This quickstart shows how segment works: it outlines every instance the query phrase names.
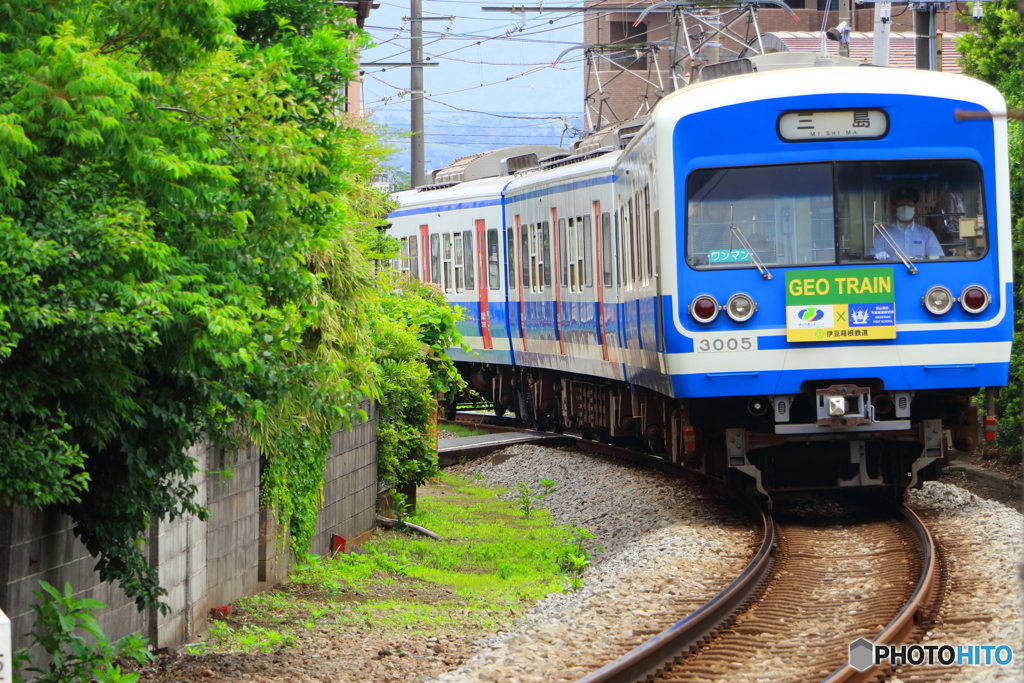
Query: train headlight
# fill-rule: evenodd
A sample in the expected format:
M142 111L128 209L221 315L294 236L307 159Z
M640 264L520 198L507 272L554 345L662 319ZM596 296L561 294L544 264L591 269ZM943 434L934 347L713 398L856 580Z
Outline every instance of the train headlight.
M978 285L970 285L963 290L960 296L959 300L964 309L968 312L974 314L980 313L986 309L991 299L987 291L982 287Z
M688 308L690 315L696 320L701 323L710 323L717 317L720 307L715 298L709 295L698 295L691 303Z
M750 296L742 293L738 293L733 295L728 301L725 308L727 314L734 322L744 322L750 319L757 309L757 306Z
M937 315L942 315L948 312L953 305L954 299L950 291L946 288L942 286L935 286L928 290L921 302L926 308L930 312Z

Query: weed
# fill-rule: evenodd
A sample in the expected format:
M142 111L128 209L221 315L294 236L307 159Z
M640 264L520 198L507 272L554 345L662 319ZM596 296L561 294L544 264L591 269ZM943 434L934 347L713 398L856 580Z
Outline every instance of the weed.
M489 432L482 430L457 424L446 423L441 427L446 431L451 432L460 437L487 435Z
M43 683L84 683L94 680L98 683L135 683L141 675L137 673L122 673L120 667L113 664L116 658L131 659L138 663L148 663L152 658L146 647L148 641L140 635L132 634L114 643L109 641L95 618L94 610L106 608L106 604L94 599L75 599L70 582L66 583L63 592L43 581L39 581L42 591L32 591L39 601L31 606L37 617L29 634L33 645L40 645L47 655L48 668L28 667L33 661L27 649L16 654L13 659L15 683L21 682L21 671L34 672L34 680ZM91 638L95 643L86 643L86 637Z
M541 500L550 494L556 491L555 480L541 479L537 481L540 484L541 490L535 493L526 482L520 482L517 486L519 511L521 511L524 517L530 518L537 508L533 500Z
M593 534L583 527L574 526L568 528L565 542L556 560L559 570L568 576L568 590L573 591L578 590L583 584L582 576L591 564L592 553L602 551L601 547L590 540L594 538Z

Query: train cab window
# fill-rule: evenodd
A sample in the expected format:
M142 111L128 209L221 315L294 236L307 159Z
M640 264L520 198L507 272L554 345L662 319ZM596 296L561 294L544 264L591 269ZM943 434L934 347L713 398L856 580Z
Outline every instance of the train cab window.
M980 167L974 162L963 160L883 161L843 162L764 167L703 169L692 173L687 180L687 261L694 268L755 268L758 260L766 267L851 263L900 262L901 255L910 260L975 260L985 256L989 247Z
M495 290L500 289L499 246L498 229L491 229L486 231L486 258L488 283L489 289Z
M513 227L509 226L506 231L507 271L509 288L512 289L516 287L516 259L515 236L515 231Z
M441 257L440 234L435 234L430 235L430 272L431 282L441 286Z
M453 242L451 233L442 233L442 286L445 292L453 292L455 285L454 281L453 262Z
M602 282L604 287L609 287L613 286L613 260L612 253L613 247L612 240L611 217L609 213L603 213L601 216L601 248Z
M976 260L986 255L989 246L986 226L980 168L975 162L963 160L856 162L837 164L839 257L841 262L899 261L893 242L910 260Z
M687 179L687 213L686 250L688 263L695 268L756 268L759 261L766 266L827 264L835 262L834 213L832 163L802 165L704 169L692 172Z
M475 266L473 242L473 231L466 231L462 233L462 241L464 253L464 285L466 290L473 290L475 287Z
M582 216L582 226L581 230L582 236L582 261L583 283L584 287L593 287L593 237L591 227L591 219L589 215Z

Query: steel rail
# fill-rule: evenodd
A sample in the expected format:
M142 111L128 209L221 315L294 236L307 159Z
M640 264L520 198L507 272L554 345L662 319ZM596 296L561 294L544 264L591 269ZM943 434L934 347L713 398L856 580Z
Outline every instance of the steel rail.
M897 645L907 643L919 626L930 618L928 612L935 599L939 584L939 566L932 537L922 520L904 504L900 504L896 510L913 532L922 552L922 568L918 583L910 598L901 610L873 640L874 644ZM879 680L879 675L888 674L889 666L872 666L860 672L847 662L824 679L823 683L865 683Z
M716 596L692 613L620 658L579 679L576 683L633 683L646 680L660 669L672 664L680 655L696 645L740 610L745 602L752 597L767 575L774 562L773 550L776 543L776 532L773 518L763 510L759 510L764 528L764 538L757 554L741 574Z

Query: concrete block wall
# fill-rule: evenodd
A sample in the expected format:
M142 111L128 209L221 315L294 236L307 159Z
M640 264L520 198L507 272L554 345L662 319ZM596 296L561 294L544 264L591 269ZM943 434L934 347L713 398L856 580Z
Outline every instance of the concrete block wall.
M94 598L109 606L98 615L99 625L111 639L117 639L134 632L144 632L147 626L146 615L139 612L134 603L114 584L99 582L98 573L93 570L97 561L75 537L71 518L53 509L39 511L15 506L0 512L0 607L10 619L13 646L16 651L30 644L24 635L31 630L36 617L30 606L36 601L32 592L40 589L38 581L45 581L63 591L66 582L70 582L77 598Z
M14 650L26 647L35 616L31 609L39 578L61 588L70 580L76 596L98 599L109 606L98 613L100 625L112 640L136 632L147 635L153 647L175 647L192 641L207 628L210 609L271 586L286 576L288 563L286 539L278 535L273 521L259 505L260 460L254 449L227 454L203 442L188 451L197 460L197 500L207 505L211 516L205 522L192 515L152 524L146 538L151 566L157 567L170 611L166 616L154 610L141 613L115 584L101 583L94 569L96 561L73 534L73 520L53 509L33 510L17 507L0 509L0 609L9 616ZM376 496L376 416L373 404L363 405L370 418L348 432L332 434L325 478L324 505L318 520L312 551L328 555L332 534L346 538L349 548L368 537L373 528ZM217 473L230 467L230 478Z
M377 425L376 407L371 401L365 401L361 407L367 414L367 421L355 425L348 432L338 431L332 435L325 475L324 506L319 517L311 548L312 552L321 555L330 555L331 537L336 534L344 538L349 545L359 542L375 524L375 514L374 505L368 503L371 499L375 501L377 492L377 467L375 434Z
M240 597L253 593L258 589L257 570L260 538L259 533L260 512L259 503L260 458L255 447L229 452L211 446L208 450L214 462L210 468L211 472L207 479L207 505L210 515L207 525L207 550L208 596L210 607L227 605ZM229 471L229 477L219 473Z
M153 521L150 532L150 565L159 567L159 584L169 592L165 599L171 611L164 616L156 610L150 610L146 635L156 647L171 647L192 641L196 633L205 630L210 604L208 594L209 578L207 558L208 548L208 524L192 514L172 520ZM213 448L204 442L190 448L189 453L196 461L198 470L191 482L197 486L197 501L207 501L210 483L207 471L211 468L210 453Z

